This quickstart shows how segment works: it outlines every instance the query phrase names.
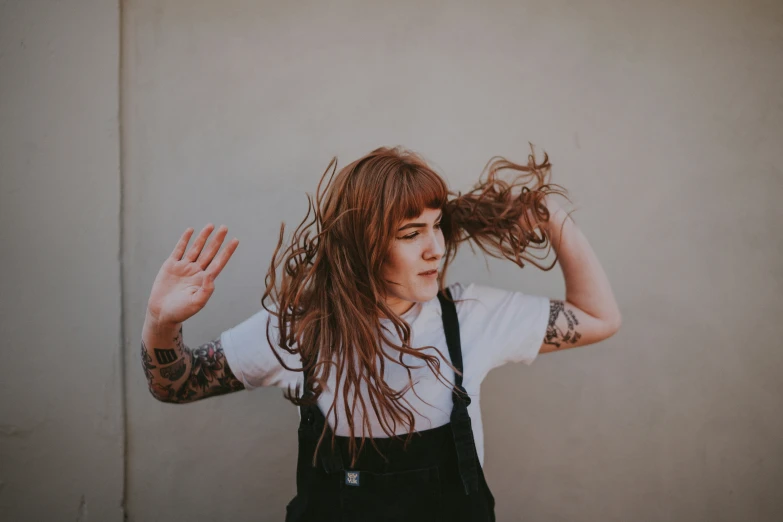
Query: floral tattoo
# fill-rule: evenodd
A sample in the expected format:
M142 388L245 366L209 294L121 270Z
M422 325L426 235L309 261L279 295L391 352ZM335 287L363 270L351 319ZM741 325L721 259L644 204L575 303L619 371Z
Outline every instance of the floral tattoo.
M163 402L184 403L212 396L220 395L244 389L244 385L236 378L227 363L220 338L192 350L185 346L182 340L182 327L173 340L177 349L156 347L153 351L158 361L158 366L153 364L153 359L145 343L142 340L141 355L142 364L151 394ZM164 379L173 383L180 380L184 376L187 369L186 358L191 360L190 372L177 390L172 384L160 382ZM158 370L160 377L158 380L152 370Z

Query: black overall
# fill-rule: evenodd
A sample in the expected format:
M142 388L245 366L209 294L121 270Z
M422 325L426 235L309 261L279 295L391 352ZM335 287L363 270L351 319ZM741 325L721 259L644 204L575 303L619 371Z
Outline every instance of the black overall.
M462 376L456 373L454 390L450 423L437 428L414 432L407 449L403 451L404 439L374 438L375 442L388 462L383 459L367 440L354 468L346 468L344 463L350 463L347 437L335 436L335 450L331 449L332 428L328 427L319 451L318 466L312 467L313 453L326 419L317 405L301 406L297 472L297 494L287 507L286 522L377 522L388 521L423 522L446 521L494 522L494 499L486 483L476 450L470 418L467 409L470 400L462 386ZM462 372L462 358L458 320L455 305L438 293L451 363Z

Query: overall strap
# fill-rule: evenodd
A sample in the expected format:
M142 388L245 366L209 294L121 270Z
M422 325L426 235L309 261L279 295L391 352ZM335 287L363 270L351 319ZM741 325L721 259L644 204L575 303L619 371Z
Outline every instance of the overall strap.
M318 459L322 468L328 473L342 471L344 467L340 451L336 448L332 451L331 444L331 440L332 432L326 420L317 403L300 407L300 425L299 432L300 438L304 435L308 437L314 442L320 438L324 425L327 425L323 440L321 446L318 450L319 454ZM304 381L303 394L308 394L306 384L310 378L309 371L303 371ZM313 451L315 451L315 444L313 444ZM311 454L308 459L313 459Z
M466 494L479 491L479 484L478 459L471 422L467 409L471 400L462 384L463 380L463 366L458 318L455 304L453 303L450 291L447 287L445 291L446 296L439 292L438 296L442 312L442 320L451 361L460 373L455 375L455 385L452 390L453 406L451 414L451 422L457 454L460 474Z

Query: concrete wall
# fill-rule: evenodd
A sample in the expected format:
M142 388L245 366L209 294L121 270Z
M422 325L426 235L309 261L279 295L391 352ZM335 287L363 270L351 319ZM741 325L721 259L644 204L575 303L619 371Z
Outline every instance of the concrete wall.
M119 5L96 0L65 1L1 1L0 6L0 236L3 245L0 275L0 328L3 340L0 369L0 519L10 521L77 520L122 521L124 440L122 396L120 265L119 29Z
M524 161L530 141L551 154L554 181L568 187L579 210L574 216L602 260L624 315L621 333L599 345L541 356L532 367L508 366L491 373L483 389L487 477L498 501L498 520L560 520L773 521L783 507L777 488L783 479L783 352L776 328L783 274L781 267L783 96L783 6L778 2L489 2L481 3L266 2L186 0L128 1L122 7L121 141L117 135L118 8L96 3L3 3L0 62L1 236L8 244L2 270L2 331L8 341L1 370L0 518L117 520L123 483L120 379L116 359L121 334L127 389L126 507L129 520L280 520L294 489L297 412L272 389L221 397L186 406L158 404L149 396L138 356L145 305L154 276L184 228L224 223L242 243L222 275L210 304L184 326L185 342L194 347L255 313L280 222L298 224L321 173L334 154L343 165L379 145L402 144L424 153L457 190L468 189L492 154ZM449 280L475 281L560 298L565 288L559 269L545 272L484 259L463 252ZM120 295L119 236L123 283Z

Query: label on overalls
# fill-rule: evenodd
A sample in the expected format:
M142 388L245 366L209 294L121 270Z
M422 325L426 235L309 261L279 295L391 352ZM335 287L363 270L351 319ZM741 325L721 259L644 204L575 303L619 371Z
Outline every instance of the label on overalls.
M355 486L360 486L360 471L347 471L346 469L345 476L345 481L346 485Z

